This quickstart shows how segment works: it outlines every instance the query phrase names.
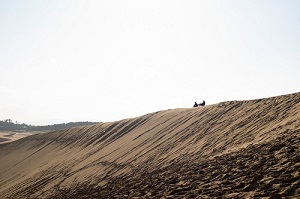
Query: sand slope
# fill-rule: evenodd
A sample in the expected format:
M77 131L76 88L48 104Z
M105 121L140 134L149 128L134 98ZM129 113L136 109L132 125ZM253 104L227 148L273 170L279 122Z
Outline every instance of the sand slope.
M300 114L300 93L258 100L225 102L205 107L169 110L148 114L140 117L91 126L73 128L56 132L34 135L9 143L0 145L0 198L83 198L87 196L91 198L177 198L192 197L208 198L224 196L228 198L255 197L300 197L299 180L300 162L299 152Z
M31 132L20 132L4 131L0 131L0 144L2 144L15 141L19 139L24 138L31 135L39 133L45 133L41 131L37 132L39 131Z

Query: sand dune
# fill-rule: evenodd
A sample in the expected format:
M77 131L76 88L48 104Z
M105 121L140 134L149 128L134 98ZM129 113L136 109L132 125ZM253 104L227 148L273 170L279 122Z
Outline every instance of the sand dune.
M243 198L266 197L276 198L287 197L296 198L300 196L300 93L293 94L257 100L224 102L203 107L167 110L148 114L140 117L91 126L73 128L60 131L34 135L10 143L0 144L0 198L179 198Z
M44 133L42 132L20 132L4 131L0 131L0 144L2 144L18 140L19 139L24 138L31 135L39 133Z

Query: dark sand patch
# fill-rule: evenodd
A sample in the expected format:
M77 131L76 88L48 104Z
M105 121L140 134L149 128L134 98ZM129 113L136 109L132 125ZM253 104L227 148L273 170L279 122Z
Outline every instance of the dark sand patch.
M4 138L0 138L0 142L5 142L10 140L11 139Z

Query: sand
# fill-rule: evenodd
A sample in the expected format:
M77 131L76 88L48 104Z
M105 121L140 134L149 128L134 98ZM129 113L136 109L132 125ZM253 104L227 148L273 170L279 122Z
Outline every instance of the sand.
M38 133L42 133L40 132L20 132L4 131L0 131L0 144L2 144L18 140L19 139L32 135Z
M223 198L275 198L288 197L295 198L300 197L300 158L299 154L300 112L300 93L293 94L264 99L245 101L232 101L195 108L184 108L161 111L134 118L91 126L79 127L48 133L33 135L13 142L0 145L0 198Z

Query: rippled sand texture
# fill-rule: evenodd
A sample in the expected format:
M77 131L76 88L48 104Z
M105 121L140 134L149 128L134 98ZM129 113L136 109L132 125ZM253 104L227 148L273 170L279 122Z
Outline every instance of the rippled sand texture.
M288 197L295 198L300 197L300 142L300 93L258 100L222 102L218 104L195 108L178 109L162 111L131 119L85 127L79 127L60 131L34 135L9 143L0 145L0 198L157 198L240 198L269 197L273 198Z
M0 144L11 142L28 136L34 134L38 132L18 132L4 131L0 131Z

